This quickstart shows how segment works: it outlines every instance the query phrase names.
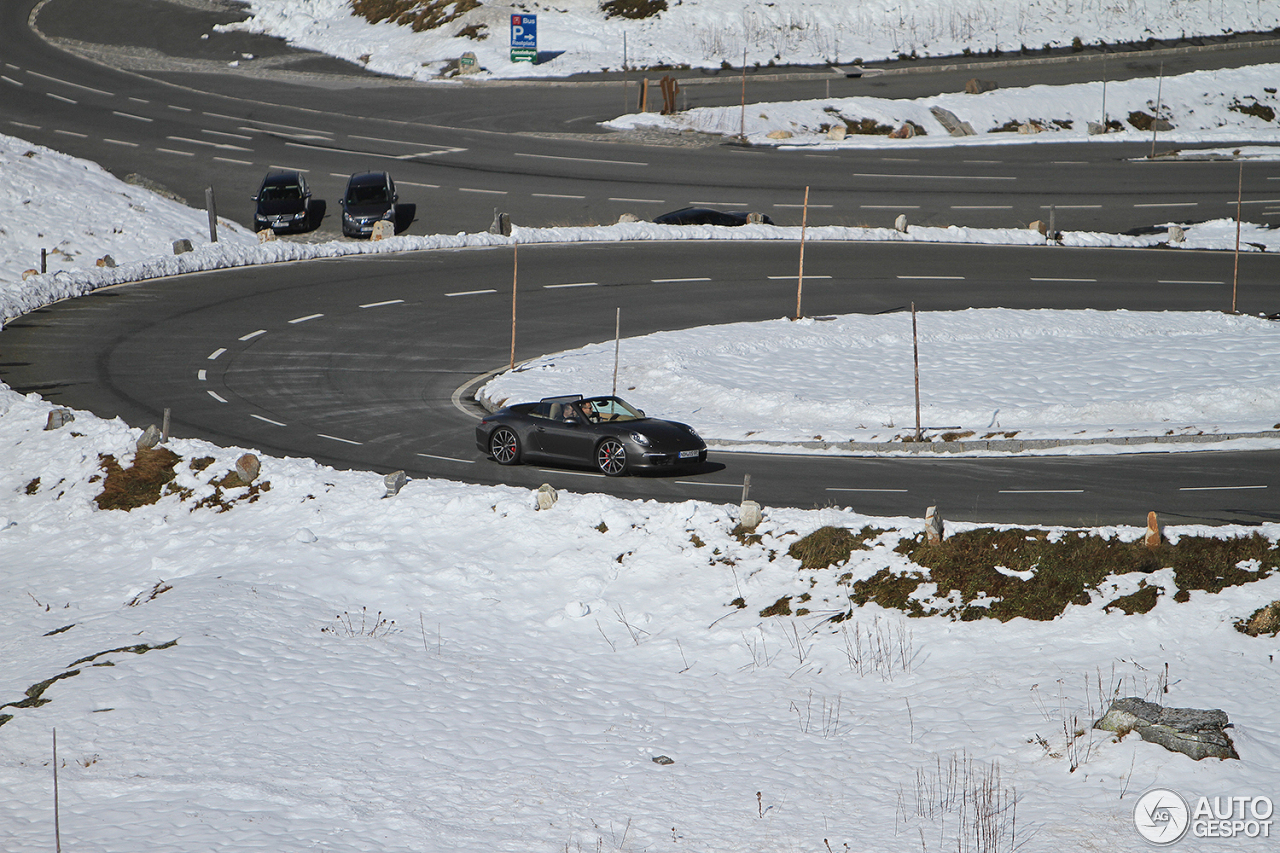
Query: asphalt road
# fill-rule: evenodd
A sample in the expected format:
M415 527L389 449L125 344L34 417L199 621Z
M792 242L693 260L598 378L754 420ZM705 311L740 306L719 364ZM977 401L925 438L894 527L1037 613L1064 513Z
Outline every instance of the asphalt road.
M498 206L527 226L611 221L624 211L648 215L697 202L767 211L779 223L797 222L803 186L812 185L810 223L887 224L900 212L927 224L1022 225L1054 209L1058 227L1124 230L1174 218L1202 219L1231 213L1236 164L1141 162L1146 146L1103 144L1008 146L913 151L909 159L859 152L812 155L721 145L674 147L604 141L592 122L621 112L624 81L559 86L432 87L377 79L348 65L243 34L198 38L226 16L165 2L51 0L37 18L46 37L81 41L76 50L110 57L111 69L53 49L25 28L32 0L0 2L0 129L101 162L120 175L138 172L195 201L212 185L221 193L220 213L248 222L250 195L268 165L306 167L319 195L335 198L347 173L369 167L389 169L418 214L408 233L483 229ZM508 354L510 258L505 252L440 252L228 271L118 288L37 311L7 327L0 341L0 377L13 388L145 426L172 407L175 433L348 466L533 486L542 483L640 498L737 500L743 473L752 474L753 494L767 504L848 505L869 513L918 515L935 502L948 518L1074 524L1141 522L1152 508L1169 520L1273 521L1278 454L1205 453L1074 459L947 460L825 459L718 453L696 476L606 480L581 472L501 468L481 458L470 439L474 418L451 402L458 388L505 364ZM913 301L929 311L976 306L1214 310L1229 305L1230 258L1219 254L811 243L806 256L806 314L898 311ZM785 315L794 307L794 291L783 279L795 269L795 245L645 245L522 249L518 359L610 338L615 308L622 307L625 334ZM946 91L969 71L850 79L823 74L750 82L752 97L792 98L830 83L833 94ZM1271 258L1245 256L1240 273L1242 311L1276 312L1275 265ZM1003 80L1059 80L1083 73L1086 64L1002 69ZM1265 210L1272 167L1250 167L1250 212ZM738 82L698 85L696 97L733 104ZM1194 55L1188 62L1259 61L1227 51ZM332 211L321 235L338 230Z

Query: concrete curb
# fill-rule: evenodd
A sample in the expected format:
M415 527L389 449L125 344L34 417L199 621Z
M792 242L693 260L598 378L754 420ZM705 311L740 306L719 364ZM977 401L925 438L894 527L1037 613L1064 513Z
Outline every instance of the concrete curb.
M776 448L780 451L791 448L839 453L843 455L935 455L977 452L1016 454L1026 451L1079 447L1097 447L1134 448L1152 445L1211 445L1239 439L1280 439L1280 429L1249 433L1189 434L1153 436L1105 436L1083 439L1007 439L942 441L838 442L815 441L791 442L712 439L706 442L710 448L731 451L736 448L757 447Z

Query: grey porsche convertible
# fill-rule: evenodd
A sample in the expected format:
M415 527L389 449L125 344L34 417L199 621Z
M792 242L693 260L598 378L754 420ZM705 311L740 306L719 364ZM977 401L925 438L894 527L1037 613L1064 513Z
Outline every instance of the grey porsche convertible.
M539 401L504 406L481 420L476 430L477 448L501 464L514 465L526 461L590 465L608 476L622 476L632 472L666 470L699 465L706 461L707 444L686 424L651 418L614 395L589 398L573 395L544 398Z

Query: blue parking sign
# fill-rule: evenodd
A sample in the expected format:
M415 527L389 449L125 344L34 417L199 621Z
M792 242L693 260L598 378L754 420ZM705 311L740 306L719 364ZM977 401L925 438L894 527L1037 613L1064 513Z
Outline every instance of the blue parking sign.
M537 51L536 21L537 15L512 14L511 19L511 36L510 47Z

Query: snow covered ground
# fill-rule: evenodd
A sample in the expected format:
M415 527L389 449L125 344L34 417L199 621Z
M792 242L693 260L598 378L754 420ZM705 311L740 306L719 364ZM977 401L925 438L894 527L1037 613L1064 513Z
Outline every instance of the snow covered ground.
M263 458L257 489L219 485L243 450L178 440L175 487L156 504L127 511L98 509L103 454L129 465L140 430L80 413L71 425L46 432L47 403L0 389L0 705L0 821L9 850L48 848L55 833L51 733L56 728L61 840L66 849L107 853L162 849L389 851L825 851L995 850L977 843L973 808L985 792L1015 806L985 822L1001 849L1054 852L1137 848L1132 812L1138 795L1157 785L1194 797L1280 796L1275 770L1280 754L1273 698L1280 689L1280 642L1239 634L1231 623L1280 596L1280 575L1175 603L1172 570L1115 577L1053 622L917 619L866 605L839 624L825 620L847 608L848 582L909 564L893 547L922 528L919 519L867 518L847 509L767 510L756 545L732 537L737 508L698 502L663 504L564 492L552 510L537 512L529 490L416 480L387 500L380 475L329 470L307 460ZM1241 761L1194 761L1130 736L1121 741L1089 728L1112 695L1136 695L1171 706L1224 708ZM824 524L885 530L837 570L799 572L788 545ZM1103 610L1107 600L1137 591L1142 581L1166 592L1143 616ZM1169 536L1280 534L1280 525L1257 528L1166 528ZM1193 850L1266 850L1270 842L1240 838L1182 844ZM808 614L761 616L783 595L805 603ZM1133 541L1140 528L1113 528L1100 533Z
M848 583L884 568L911 568L893 546L920 531L920 519L868 518L848 509L766 510L758 544L731 536L737 509L695 501L669 505L563 492L553 509L538 513L528 490L419 480L386 500L381 476L327 469L308 460L264 458L255 489L223 480L244 450L178 439L175 487L156 504L127 511L98 509L105 455L129 465L140 430L79 411L73 424L46 432L49 404L0 386L0 706L0 824L5 850L51 848L55 831L51 732L57 728L60 835L68 849L96 853L199 849L494 853L711 850L748 853L981 850L972 811L985 792L1018 804L988 822L1000 848L1032 852L1136 849L1132 807L1143 790L1162 785L1190 797L1279 796L1278 640L1241 635L1231 623L1280 596L1280 575L1176 603L1171 570L1110 578L1090 600L1051 622L915 619L867 605L839 624L824 620L847 608ZM487 234L312 246L281 241L262 246L230 226L219 244L174 258L168 241L207 233L203 211L175 210L46 149L0 137L0 317L110 283L200 269L343 254L510 242ZM1130 736L1118 742L1088 728L1113 694L1227 711L1241 761L1192 761ZM1131 339L1166 355L1217 328L1243 348L1275 346L1265 322L1203 316L1119 315ZM599 229L516 229L517 240L798 238L798 229L669 229L640 224ZM838 571L799 572L786 547L823 524L884 530ZM922 315L922 332L972 347L982 333L1009 342L1011 331L986 312ZM913 228L906 236L884 229L841 229L829 239L1037 240L1032 233ZM1091 341L1097 315L1074 314L1025 329L1045 342ZM21 280L55 223L78 222L53 274ZM1166 592L1148 614L1126 616L1103 605L1144 582ZM759 323L760 344L775 348L834 325ZM8 186L28 166L52 169L61 199ZM1166 527L1166 537L1253 533L1280 539L1280 524L1253 528ZM1183 850L1269 850L1267 839L1185 840ZM1221 221L1190 229L1190 238L1229 247L1235 228ZM761 616L782 596L809 597L806 615ZM1176 15L1240 9L1245 5L1180 4ZM1069 234L1092 245L1140 238ZM1098 533L1133 541L1140 528L1106 528ZM895 326L880 335L900 352L905 331ZM1266 243L1272 232L1251 225L1246 240ZM332 3L293 4L320 17ZM93 266L107 252L122 264L111 270Z
M505 5L478 4L435 29L419 32L384 21L375 25L352 15L350 0L247 0L251 18L219 29L268 33L303 47L358 62L379 73L430 80L465 52L474 52L487 77L533 76L554 77L590 72L661 65L698 68L741 67L745 49L747 65L805 65L880 60L905 55L936 56L1069 46L1078 38L1088 44L1271 30L1280 25L1280 10L1275 5L1241 0L1089 0L1063 5L1024 0L926 0L890 5L844 0L682 0L609 4L591 0ZM537 15L539 65L510 62L508 17L513 11ZM664 10L644 18L608 17L603 8L611 5ZM434 4L442 15L450 15L472 4Z
M1211 143L1217 140L1280 143L1279 100L1280 64L1195 72L1163 79L1143 78L1104 84L1042 85L972 94L944 94L907 101L864 97L773 103L751 103L744 112L739 106L695 109L669 116L652 113L624 115L605 124L615 129L656 128L677 132L689 130L735 137L744 131L751 144L820 146L825 149L1010 144L1053 141L1131 142L1152 140L1149 121L1160 103L1160 116L1172 126L1158 133L1162 153L1169 145ZM931 111L933 107L946 110L972 126L976 136L953 138ZM828 136L831 127L851 128L868 121L880 129L873 133L854 133L835 140ZM887 134L909 122L925 132L910 139L890 139ZM1107 134L1090 135L1088 124L1104 122L1104 110L1108 121L1116 123Z

